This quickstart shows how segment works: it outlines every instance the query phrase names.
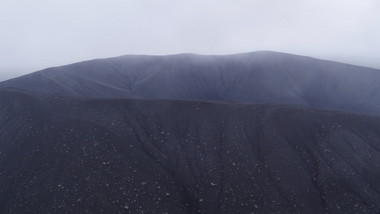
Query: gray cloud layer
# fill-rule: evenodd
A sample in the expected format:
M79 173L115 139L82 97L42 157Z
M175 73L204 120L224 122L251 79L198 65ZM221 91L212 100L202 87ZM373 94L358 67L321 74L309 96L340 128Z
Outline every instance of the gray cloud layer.
M52 66L56 66L89 59L109 57L127 54L171 54L187 52L203 54L224 54L262 50L274 50L380 68L380 1L374 0L240 0L146 0L82 0L78 1L70 0L63 1L41 0L36 1L18 0L3 0L0 9L0 25L1 29L0 40L0 80Z

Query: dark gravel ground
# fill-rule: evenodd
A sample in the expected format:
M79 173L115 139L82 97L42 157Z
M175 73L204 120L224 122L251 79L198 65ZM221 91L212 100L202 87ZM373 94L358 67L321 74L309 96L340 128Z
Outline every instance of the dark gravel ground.
M123 99L117 100L73 98L57 95L45 95L5 90L0 92L0 213L332 213L380 213L380 117L281 105L256 105L231 103L155 100L156 101Z

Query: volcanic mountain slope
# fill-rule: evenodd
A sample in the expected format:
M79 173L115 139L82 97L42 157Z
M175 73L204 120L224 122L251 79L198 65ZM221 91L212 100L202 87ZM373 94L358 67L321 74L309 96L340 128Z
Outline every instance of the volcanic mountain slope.
M158 100L154 101L121 99L117 100L99 100L50 95L45 95L3 90L0 95L0 213L102 213L305 213L380 213L380 117L324 111L277 105L256 105L203 102Z
M380 114L380 71L373 69L315 59L306 57L274 52L263 51L250 53L220 56L206 56L187 54L164 56L125 56L113 58L88 61L60 67L51 68L0 83L0 87L9 87L42 92L55 92L73 96L101 98L131 98L230 101L240 101L252 103L293 104L329 109L341 110L373 114Z

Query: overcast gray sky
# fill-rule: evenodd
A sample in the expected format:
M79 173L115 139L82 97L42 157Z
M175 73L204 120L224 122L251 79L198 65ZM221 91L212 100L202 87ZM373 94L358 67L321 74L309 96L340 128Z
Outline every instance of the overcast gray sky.
M374 0L67 0L63 1L53 0L1 0L0 9L0 81L12 77L50 67L96 58L103 58L129 54L152 54L157 55L182 53L215 54L225 54L263 50L271 50L298 54L380 68L380 0Z

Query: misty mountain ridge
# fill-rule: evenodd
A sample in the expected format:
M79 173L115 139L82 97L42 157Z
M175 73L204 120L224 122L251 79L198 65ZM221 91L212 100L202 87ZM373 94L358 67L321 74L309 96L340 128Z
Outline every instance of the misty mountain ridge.
M207 55L183 54L164 56L130 55L106 59L100 59L82 62L64 66L47 69L0 83L0 87L10 87L33 91L52 93L60 93L71 96L99 98L129 98L228 101L236 101L252 103L288 104L373 114L380 114L380 70L316 59L308 57L267 51L249 53L220 56Z

